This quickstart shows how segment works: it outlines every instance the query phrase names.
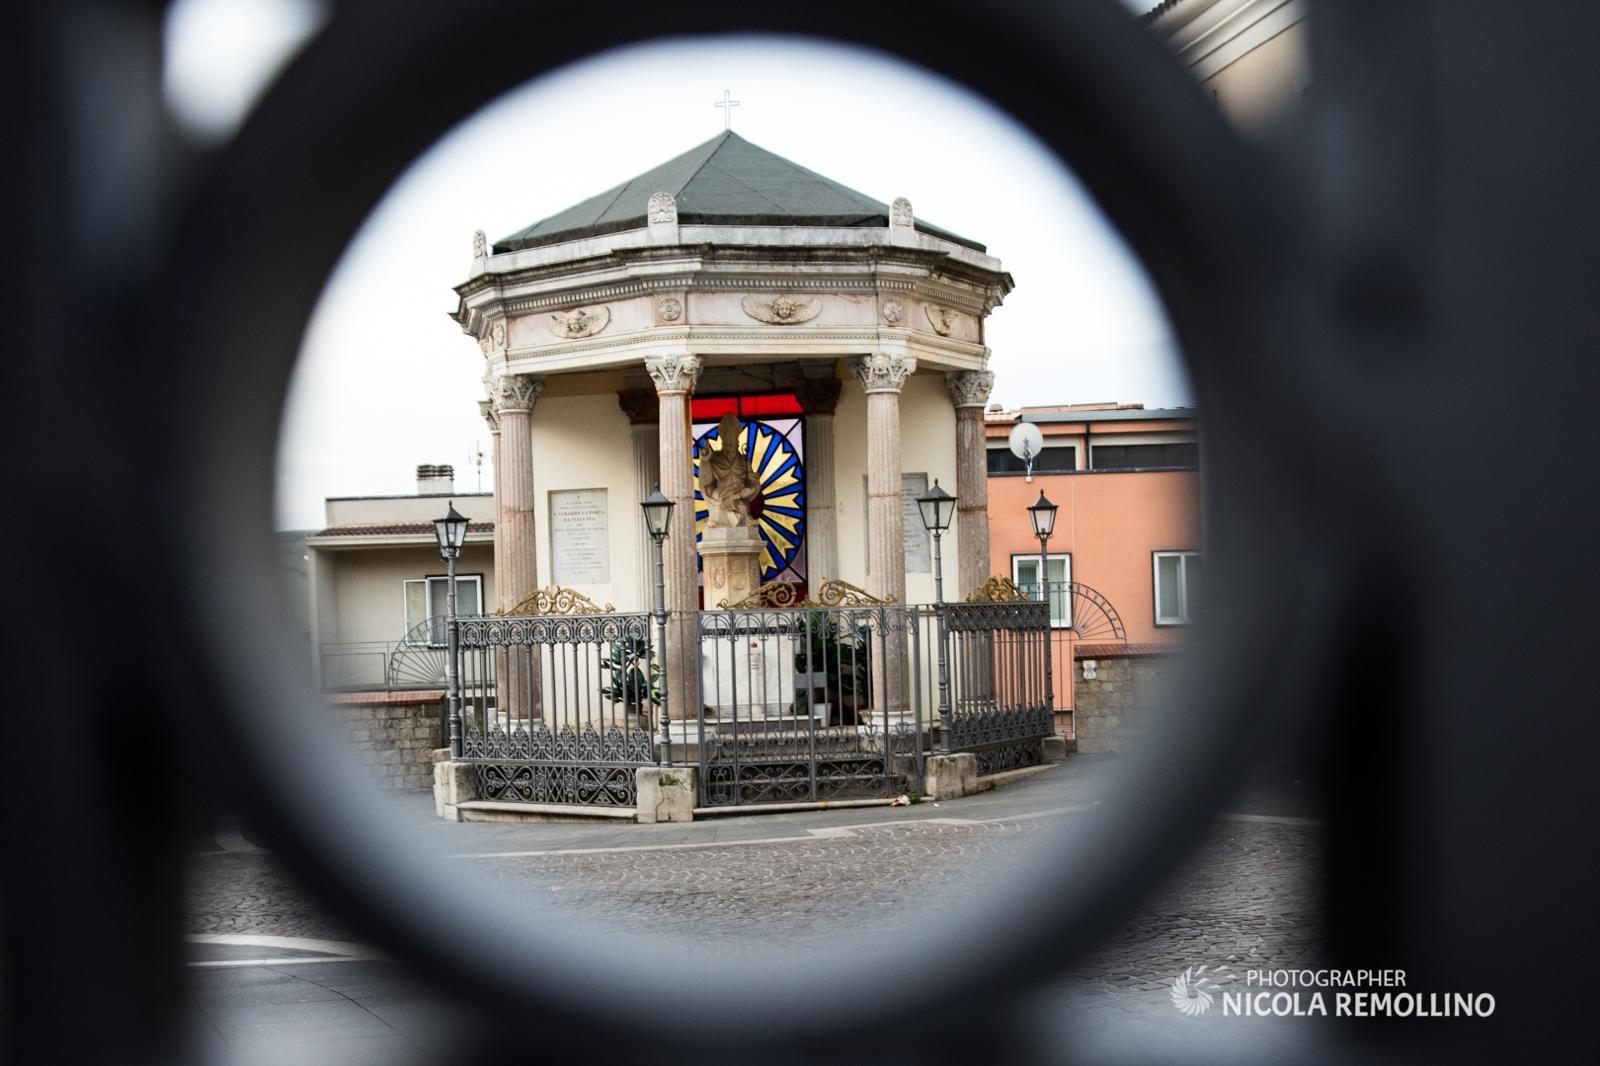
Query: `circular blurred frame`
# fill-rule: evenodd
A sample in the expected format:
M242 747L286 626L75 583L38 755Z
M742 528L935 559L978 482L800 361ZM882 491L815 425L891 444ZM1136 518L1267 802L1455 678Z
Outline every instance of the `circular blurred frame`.
M1247 758L1269 674L1283 693L1312 666L1313 653L1295 646L1278 598L1292 588L1299 617L1318 615L1331 593L1304 577L1334 570L1298 522L1286 473L1264 458L1265 406L1311 402L1284 352L1288 233L1264 160L1251 157L1156 38L1112 0L1066 4L929 2L914 11L844 0L726 10L604 0L576 7L493 0L445 5L342 4L222 153L197 167L176 246L165 344L180 405L172 428L186 508L180 582L193 639L208 664L220 759L226 759L293 866L356 929L515 1025L623 1032L629 1039L727 1045L844 1039L938 1018L944 1005L973 1010L1047 976L1090 946L1198 837ZM676 973L672 954L585 937L566 923L521 921L510 900L468 891L457 869L407 856L371 794L355 780L296 661L269 531L282 400L308 317L340 254L386 189L426 149L485 103L539 75L602 51L669 37L793 33L878 50L950 78L999 106L1047 143L1074 171L1149 270L1177 331L1205 417L1207 549L1212 606L1179 707L1149 751L1127 762L1132 786L1074 842L1017 869L977 910L863 960L841 955L786 969L781 981L735 963ZM920 135L883 114L884 151L897 151Z

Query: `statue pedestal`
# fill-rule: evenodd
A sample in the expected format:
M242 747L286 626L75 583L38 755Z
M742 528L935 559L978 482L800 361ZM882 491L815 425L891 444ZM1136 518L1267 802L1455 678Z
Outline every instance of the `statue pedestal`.
M754 634L732 638L715 638L701 645L702 698L719 722L750 722L773 713L785 713L794 696L785 689L786 672L781 656L788 650L784 642ZM763 543L757 531L750 527L713 528L705 530L698 547L704 563L706 610L711 611L742 602L759 591Z
M764 546L758 532L753 527L709 528L704 531L698 548L704 564L705 590L705 609L718 609L726 605L737 604L754 594L760 588L761 556Z

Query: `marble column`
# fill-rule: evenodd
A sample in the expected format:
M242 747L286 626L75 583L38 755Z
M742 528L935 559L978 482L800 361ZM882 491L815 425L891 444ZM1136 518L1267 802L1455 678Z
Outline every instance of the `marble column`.
M645 365L658 394L659 475L662 493L675 504L665 545L665 602L672 615L668 625L665 669L670 716L676 722L693 722L701 705L699 691L698 595L691 434L690 400L703 365L700 357L692 355L671 355L647 359Z
M804 413L804 440L807 487L806 517L807 573L808 584L814 592L824 580L839 578L834 440L834 414L843 384L835 375L830 377L804 380L796 391Z
M902 604L905 599L905 551L903 522L901 440L899 402L903 384L917 366L913 356L880 352L858 358L852 368L863 388L867 400L868 590L874 597Z
M916 360L909 355L878 352L859 358L852 367L865 392L867 403L868 558L868 591L873 596L897 604L905 604L905 552L899 399L904 382L916 369ZM883 651L873 662L874 714L901 714L906 710L908 649L905 639L893 629L879 637Z
M993 386L994 374L988 371L946 373L946 383L956 412L956 435L957 499L956 532L958 563L954 593L948 599L961 600L973 592L990 574L987 503L987 447L984 418L984 409Z
M660 457L658 399L654 389L623 389L618 394L619 405L628 418L630 426L635 491L634 500L643 501L660 485ZM655 584L654 549L640 510L634 508L639 573L636 588L638 610L652 610Z
M535 519L536 500L531 438L531 414L545 384L542 378L508 373L495 381L494 408L500 427L496 465L497 521L496 588L501 610L509 609L538 588ZM543 717L537 662L532 664L508 663L499 691L502 712L521 717Z

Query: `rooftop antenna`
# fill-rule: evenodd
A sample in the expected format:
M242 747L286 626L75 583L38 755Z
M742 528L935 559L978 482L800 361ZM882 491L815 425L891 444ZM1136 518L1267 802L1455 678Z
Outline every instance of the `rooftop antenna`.
M1033 471L1033 461L1042 451L1043 435L1037 425L1020 421L1009 434L1008 442L1011 452L1024 461L1026 474L1025 481L1031 483Z
M469 461L474 463L476 471L477 492L482 493L482 470L484 455L480 442L475 441L469 454Z

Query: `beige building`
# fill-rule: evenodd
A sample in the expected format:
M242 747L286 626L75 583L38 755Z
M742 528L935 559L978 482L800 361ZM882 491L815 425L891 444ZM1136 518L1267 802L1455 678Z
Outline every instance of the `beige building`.
M1252 137L1269 136L1291 118L1311 82L1308 47L1308 0L1165 0L1144 16L1153 31L1165 38L1175 54L1213 98L1225 116L1240 132Z
M643 175L492 244L479 233L455 318L478 345L487 398L480 406L495 441L497 609L509 608L541 586L559 585L621 610L648 609L654 593L653 553L638 504L658 486L676 504L666 555L666 606L689 611L728 602L731 579L700 542L709 512L698 494L700 459L723 447L717 422L730 412L739 418L742 450L759 476L760 584L783 583L809 593L838 578L895 602L930 602L934 593L929 546L912 501L935 481L961 499L959 524L943 542L948 596L964 594L988 576L983 408L992 382L984 323L1013 282L982 245L918 220L904 198L888 205L855 192L726 132Z
M428 675L442 668L442 630L436 620L446 615L445 565L439 554L433 523L451 505L470 520L466 545L457 564L458 611L474 615L494 599L494 499L489 493L454 493L451 466L419 465L416 494L400 496L330 497L325 502L325 527L306 539L312 648L324 688L378 688L443 682ZM395 654L409 643L418 654ZM408 676L390 677L397 669Z

